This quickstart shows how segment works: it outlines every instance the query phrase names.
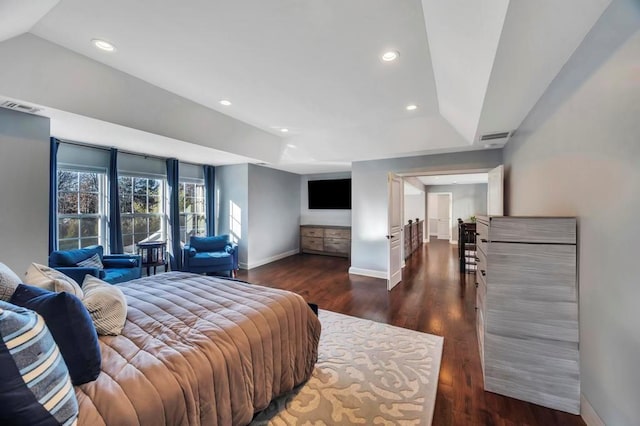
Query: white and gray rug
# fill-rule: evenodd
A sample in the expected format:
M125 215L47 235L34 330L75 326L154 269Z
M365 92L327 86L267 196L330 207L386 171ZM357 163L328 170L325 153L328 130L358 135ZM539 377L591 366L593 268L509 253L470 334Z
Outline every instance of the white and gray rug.
M311 379L293 392L274 400L269 407L254 418L252 425L417 425L430 425L433 416L443 344L442 337L396 327L327 311L320 310L319 317L322 324L322 331L319 347L319 359Z

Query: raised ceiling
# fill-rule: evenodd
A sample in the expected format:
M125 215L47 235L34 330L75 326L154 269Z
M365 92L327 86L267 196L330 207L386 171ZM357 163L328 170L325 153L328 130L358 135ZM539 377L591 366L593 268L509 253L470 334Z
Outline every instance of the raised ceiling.
M292 0L191 1L187 4L166 0L111 1L79 0L32 0L41 7L35 11L17 7L25 2L0 0L0 11L10 7L14 18L23 22L16 32L25 31L182 97L263 130L280 140L268 161L270 166L303 174L349 169L352 161L422 154L437 151L486 148L479 138L484 133L515 130L608 5L611 0L539 0L533 3L522 0L401 0L325 0L317 3ZM196 149L203 162L213 162L220 149L250 159L246 149L236 153L231 143L215 145L216 135L211 136L209 159ZM107 123L136 127L133 121L92 114L104 134ZM90 42L96 37L112 42L118 49L112 55L95 49ZM400 56L395 62L383 63L379 56L386 50L399 50ZM73 138L73 123L55 123L65 117L59 113L53 127L64 128L68 138ZM0 94L29 102L27 90ZM183 138L186 153L189 144L203 145L201 140ZM416 111L406 111L407 104L418 104ZM230 106L219 105L222 98L232 101ZM41 20L37 14L53 7ZM143 130L152 136L155 130L147 126ZM165 137L169 132L159 129L156 133ZM145 151L146 141L135 149ZM284 127L290 130L286 135L278 131Z

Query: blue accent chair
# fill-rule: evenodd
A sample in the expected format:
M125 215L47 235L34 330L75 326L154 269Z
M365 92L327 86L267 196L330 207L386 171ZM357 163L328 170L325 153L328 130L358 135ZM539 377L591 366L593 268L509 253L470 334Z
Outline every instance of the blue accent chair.
M71 277L81 285L86 275L89 274L109 283L114 284L140 278L142 272L140 256L123 254L104 255L104 250L102 246L98 245L79 249L63 251L53 251L49 257L49 266ZM100 256L104 269L77 266L77 263L92 257L96 253Z
M230 241L228 233L223 235L208 237L201 237L191 236L188 244L183 247L183 271L197 273L217 273L228 272L231 277L235 276L235 273L238 268L238 253L237 244Z

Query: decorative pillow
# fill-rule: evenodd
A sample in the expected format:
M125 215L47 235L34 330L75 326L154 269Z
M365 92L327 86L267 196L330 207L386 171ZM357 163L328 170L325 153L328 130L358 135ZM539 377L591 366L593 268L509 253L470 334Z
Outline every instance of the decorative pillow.
M100 373L101 355L97 334L88 311L77 297L66 292L55 293L36 287L20 284L11 298L10 303L33 310L42 315L53 336L68 367L72 383L78 385L95 380Z
M2 263L0 263L0 300L7 301L10 299L18 285L21 283L21 280L9 267Z
M67 292L81 298L83 297L83 292L78 283L68 276L61 272L49 267L35 263L32 263L25 274L25 283L37 287L50 291L61 292Z
M103 281L93 276L87 275L83 283L83 288L85 297L82 301L91 316L93 323L98 334L107 335L120 335L126 321L127 311L127 304L125 296L119 288Z
M219 236L204 237L190 236L190 246L195 249L199 252L208 252L223 251L228 243L229 238L227 233Z
M49 265L71 267L76 266L78 262L82 261L91 257L97 253L103 260L103 247L99 245L91 246L81 249L54 251L49 256Z
M0 424L47 425L71 425L76 421L78 414L78 404L68 371L57 346L42 317L35 312L0 301L0 401Z
M91 257L77 263L77 266L84 267L94 268L99 269L104 269L104 266L99 255L96 253Z
M111 258L107 259L104 259L103 264L105 268L133 268L138 266L138 260L134 258Z

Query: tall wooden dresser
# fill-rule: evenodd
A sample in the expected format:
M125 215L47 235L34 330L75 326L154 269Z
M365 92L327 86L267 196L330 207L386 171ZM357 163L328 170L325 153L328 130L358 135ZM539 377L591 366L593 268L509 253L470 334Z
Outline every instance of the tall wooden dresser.
M580 388L577 265L576 254L576 218L528 217L477 217L477 260L476 283L477 335L483 370L485 390L576 414L580 413Z

